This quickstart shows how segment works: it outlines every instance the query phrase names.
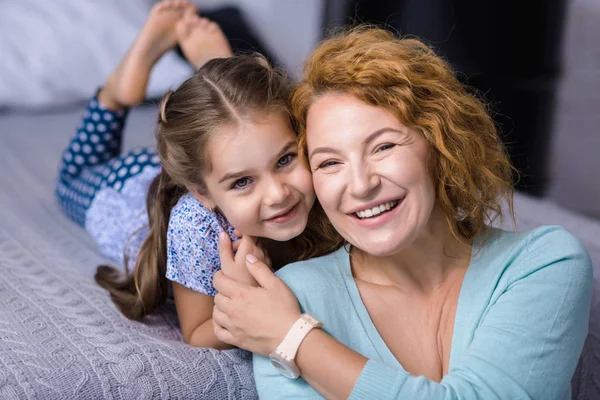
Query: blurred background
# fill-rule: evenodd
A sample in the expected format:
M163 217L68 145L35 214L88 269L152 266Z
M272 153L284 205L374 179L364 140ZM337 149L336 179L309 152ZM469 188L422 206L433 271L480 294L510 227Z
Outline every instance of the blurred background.
M525 3L509 0L195 0L201 13L219 23L235 48L261 50L296 77L300 76L302 62L321 38L337 26L355 22L375 22L401 34L410 34L424 39L453 65L463 82L477 89L490 103L513 162L521 172L519 188L522 192L549 200L592 219L600 219L600 134L600 0L550 0ZM46 118L79 107L106 78L122 57L141 27L154 0L0 0L0 141L6 132L41 117ZM149 99L155 99L190 75L192 69L175 50L162 59L153 72L148 93ZM151 131L153 120L145 124Z

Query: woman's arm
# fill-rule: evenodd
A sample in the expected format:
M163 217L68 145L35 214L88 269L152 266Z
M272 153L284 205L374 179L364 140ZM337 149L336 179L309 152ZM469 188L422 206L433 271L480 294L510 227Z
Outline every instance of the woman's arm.
M366 398L447 399L506 398L566 399L570 390L570 381L586 336L591 292L591 264L580 244L564 237L548 246L528 246L528 259L522 260L523 268L516 269L507 288L489 309L461 358L454 361L450 371L439 383L366 359L320 330L311 332L300 346L296 361L302 375L311 386L328 398ZM278 345L300 313L296 299L286 285L259 261L248 265L248 269L262 287L252 288L242 285L220 274L215 277L215 286L220 293L215 299L213 318L216 324L215 331L219 339L267 357ZM277 381L268 383L281 393L286 393L286 387L300 386L300 382L277 376L269 369L267 373ZM289 389L301 399L315 394ZM258 383L260 371L255 371Z
M260 286L252 287L240 283L220 272L215 275L214 281L215 287L219 292L215 298L215 306L212 319L215 323L215 334L221 340L266 357L279 345L291 327L301 314L296 298L286 285L262 262L257 261L248 264L248 270ZM296 362L304 379L324 396L328 398L348 398L367 360L366 358L334 339L322 330L314 329L307 335L298 351ZM283 384L296 382L279 375L275 375L280 379L277 385L270 385L274 391ZM255 324L261 324L260 330Z
M328 399L348 399L368 359L347 347L320 329L313 329L304 340L297 353L296 362L301 372L302 377L314 388Z

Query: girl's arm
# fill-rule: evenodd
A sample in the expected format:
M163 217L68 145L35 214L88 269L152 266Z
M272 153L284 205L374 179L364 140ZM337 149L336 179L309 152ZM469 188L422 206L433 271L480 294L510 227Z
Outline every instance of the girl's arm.
M212 319L212 313L214 305L214 297L192 289L176 281L172 281L177 313L185 343L198 347L208 347L220 350L234 347L217 339L214 330ZM238 282L243 282L250 285L257 285L255 281L245 267L245 255L252 253L262 260L266 260L266 255L256 244L255 238L248 236L244 236L233 244L229 241L228 256L221 261L221 269ZM190 282L194 280L195 276L186 275L185 279L182 275L177 275L180 281ZM205 287L197 282L194 287L203 288L208 294L215 291L211 288ZM198 258L201 254L194 254L190 259ZM228 235L220 234L229 240ZM233 249L237 251L233 258Z
M196 347L208 347L220 350L232 348L233 346L220 341L215 335L212 320L212 312L214 304L214 297L197 292L182 285L176 282L172 282L173 289L177 313L185 343L189 344Z

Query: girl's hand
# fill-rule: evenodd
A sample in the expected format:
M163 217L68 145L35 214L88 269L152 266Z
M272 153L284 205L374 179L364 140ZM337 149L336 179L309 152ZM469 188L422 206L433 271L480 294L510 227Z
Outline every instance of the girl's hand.
M252 252L256 257L270 267L272 266L270 258L265 248L260 244L262 243L254 239L254 243L256 247ZM233 253L237 253L240 246L243 242L242 240L244 236L241 232L234 228L233 235L239 239L235 240L232 244Z
M283 340L291 327L301 315L297 299L285 283L275 276L268 266L251 255L248 255L246 265L249 272L259 285L259 287L253 287L230 278L220 271L215 274L213 284L218 293L215 297L215 306L213 310L213 321L215 334L219 340L263 356L268 356ZM220 246L220 251L225 254L228 250L226 246Z
M258 286L257 282L253 278L248 271L245 265L245 259L247 255L252 254L258 258L264 258L264 253L260 247L256 244L256 239L250 236L245 236L234 242L235 246L234 248L228 235L223 232L219 233L219 250L221 265L221 269L223 273L239 282L252 286Z

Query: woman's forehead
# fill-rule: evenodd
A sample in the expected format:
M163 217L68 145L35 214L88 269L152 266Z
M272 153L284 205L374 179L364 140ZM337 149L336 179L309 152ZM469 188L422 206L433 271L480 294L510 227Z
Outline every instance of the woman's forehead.
M371 105L364 102L351 95L333 93L322 96L313 103L309 109L307 117L307 142L332 142L349 139L356 140L366 140L374 133L383 129L406 134L410 131L402 124L394 114L385 108Z

